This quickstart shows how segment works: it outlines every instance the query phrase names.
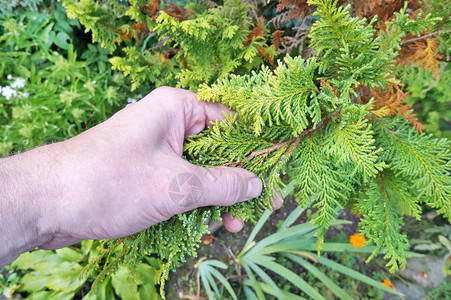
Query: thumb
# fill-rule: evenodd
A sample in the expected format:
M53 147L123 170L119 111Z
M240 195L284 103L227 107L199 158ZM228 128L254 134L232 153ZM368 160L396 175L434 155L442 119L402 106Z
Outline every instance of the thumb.
M252 199L260 195L262 191L262 182L255 174L244 169L231 167L217 167L213 168L200 168L203 175L202 180L204 189L204 193L201 206L217 205L220 206L229 206L239 202Z
M198 166L191 165L190 171L184 173L178 174L169 186L169 197L176 204L175 213L179 213L203 206L229 206L239 202L251 199L259 196L262 190L262 181L254 174L244 169L223 167L206 168Z

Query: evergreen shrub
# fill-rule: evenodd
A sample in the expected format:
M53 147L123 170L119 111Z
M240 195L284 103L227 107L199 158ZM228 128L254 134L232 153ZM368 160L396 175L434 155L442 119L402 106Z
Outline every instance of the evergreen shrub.
M408 237L402 232L403 216L422 217L422 205L430 206L449 220L451 216L451 183L450 142L422 132L426 128L419 120L426 120L426 127L440 135L447 123L440 121L442 111L435 111L425 100L418 116L411 110L419 105L411 99L423 85L433 93L443 93L435 99L446 111L446 82L442 89L431 89L431 78L441 87L440 76L446 77L449 72L442 60L449 52L449 18L438 0L422 5L417 1L388 1L379 7L356 0L344 8L331 0L280 0L277 6L271 3L264 7L252 5L245 1L231 0L221 5L207 0L178 4L152 0L123 1L65 0L63 4L70 18L77 18L94 40L112 54L111 66L130 78L133 89L166 85L188 88L196 92L201 100L223 103L237 112L198 135L190 137L185 144L184 155L190 162L203 166L224 166L245 168L255 173L265 182L263 194L258 198L229 207L203 207L174 217L132 236L102 242L101 253L91 261L85 272L101 269L96 284L124 263L133 269L148 255L155 255L163 262L160 280L162 295L167 274L184 262L186 255L195 255L203 234L208 232L206 222L218 220L221 212L228 211L246 221L256 222L288 180L295 188L295 196L302 207L312 206L317 209L311 221L317 228L317 251L321 251L325 234L341 209L348 207L362 216L360 233L367 238L367 245L376 245L370 259L382 253L391 272L405 267L409 246ZM40 68L35 68L36 61L42 63L39 56L33 57L23 73L33 82L35 72L48 72L48 78L58 75L58 87L81 82L69 90L49 89L54 94L80 95L93 92L99 100L119 96L106 78L99 92L89 88L89 83L101 79L90 78L85 63L76 60L72 47L67 47L67 57L53 56ZM88 108L80 108L84 112L76 115L69 109L63 120L69 120L64 133L71 133L71 126L82 129L98 118L87 117ZM11 46L19 36L12 29L0 41L9 40L7 57L0 70L0 76L7 74L14 57L26 58ZM8 104L0 106L0 113L11 120L0 125L12 128L11 121L31 118L26 106L14 109ZM108 115L98 104L86 103L92 114ZM422 78L412 82L408 79L413 73ZM68 96L52 105L63 106ZM262 10L271 20L257 16ZM22 101L23 95L19 94L13 101ZM35 83L43 86L50 80ZM87 116L81 122L76 116ZM22 41L18 47L28 44Z

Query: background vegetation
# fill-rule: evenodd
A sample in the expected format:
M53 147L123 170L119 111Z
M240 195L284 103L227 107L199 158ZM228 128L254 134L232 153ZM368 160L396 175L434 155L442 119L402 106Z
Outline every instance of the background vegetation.
M299 56L303 58L337 56L335 52L319 51L328 41L310 35L312 26L320 17L314 14L315 8L303 0L263 1L181 1L174 3L154 0L120 1L8 1L0 0L0 155L5 156L43 144L66 139L101 122L129 102L134 102L157 86L166 85L182 87L198 92L208 99L207 87L228 86L230 75L254 74L264 65L268 73L276 69L278 60L288 56ZM369 20L377 15L377 21L371 22L361 48L374 36L387 49L395 43L396 35L400 36L399 47L393 55L394 62L389 71L398 80L378 87L363 84L353 86L353 100L365 105L373 98L371 112L376 118L405 117L418 132L431 133L440 138L451 137L451 70L449 66L451 2L447 1L406 1L371 1L350 0L339 1L338 5L350 5L350 15ZM201 211L182 217L183 226L178 223L167 233L173 236L164 253L156 253L161 261L147 256L149 248L138 248L153 235L152 230L120 241L90 242L53 252L38 251L24 255L9 268L9 275L3 276L0 286L9 295L20 292L34 299L53 297L96 297L109 299L113 294L126 299L156 297L156 288L168 275L168 270L177 267L187 254L194 255L207 227L201 223L208 218L217 219L217 212ZM261 296L272 289L274 297L283 298L285 292L315 298L313 290L325 291L324 284L340 281L331 270L326 271L330 280L320 274L322 285L294 274L289 276L276 266L270 271L280 275L274 284L263 274L249 275L237 292L216 273L216 279L205 279L207 262L202 262L199 277L210 297L242 297L251 292ZM449 228L448 221L439 216L415 224L432 231L424 234L410 227L414 221L406 218L410 242L415 250L449 257L449 233L434 232L434 228ZM417 216L434 212L421 203L414 207L415 211L403 206L402 214ZM351 261L363 259L346 252L332 257L343 266ZM323 214L316 212L310 216L320 227L320 241L329 225L324 226ZM380 282L390 276L385 270L369 274L362 268L359 277L364 273ZM397 241L401 244L392 256L400 253L399 247L407 248L407 236L400 233L386 247ZM445 142L444 175L449 176L449 144ZM292 262L284 255L275 257L279 265L289 269ZM314 83L324 91L328 88L318 77L319 70L313 68ZM418 145L426 152L431 141L422 134ZM334 290L344 299L346 293L355 296L344 286ZM187 238L179 231L195 227L194 235ZM112 264L110 258L128 261L127 268L120 264ZM451 202L449 187L445 185L445 204ZM379 290L368 289L366 297L381 295ZM176 258L167 259L174 254L174 245L182 243ZM85 277L79 279L77 274L85 267L89 267ZM332 79L326 79L333 83L328 95L333 95L337 86ZM313 253L300 258L316 263ZM283 286L288 279L285 291L275 292L274 286ZM223 269L221 262L210 262L209 266ZM446 286L432 293L450 293ZM394 122L390 128L400 129L404 124ZM339 235L333 238L347 243L347 238ZM309 268L304 264L299 270L302 275ZM217 279L222 285L221 291L215 288ZM342 33L350 33L356 28L351 26ZM419 135L413 131L406 131L406 136ZM355 284L355 281L339 282L344 285ZM299 202L303 196L298 192L295 196ZM136 261L136 248L142 258ZM96 285L90 292L90 287L97 277ZM387 58L375 55L379 62ZM327 213L336 216L335 208ZM365 233L369 239L372 234L368 229ZM318 6L323 1L310 1ZM449 263L444 270L449 276ZM404 17L397 15L404 8ZM328 75L337 78L339 72ZM316 265L316 271L326 267ZM405 257L394 264L402 263Z

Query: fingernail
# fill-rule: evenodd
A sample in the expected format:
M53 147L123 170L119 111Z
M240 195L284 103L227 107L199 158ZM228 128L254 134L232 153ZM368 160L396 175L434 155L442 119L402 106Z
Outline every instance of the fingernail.
M260 195L262 190L262 184L261 180L257 177L253 177L255 178L251 178L248 182L248 187L247 192L245 198L245 200L248 200L256 197Z

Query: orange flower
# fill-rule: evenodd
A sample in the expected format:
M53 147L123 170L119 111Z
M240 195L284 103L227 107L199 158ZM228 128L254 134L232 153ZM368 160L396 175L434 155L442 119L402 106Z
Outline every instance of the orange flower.
M351 235L349 240L352 245L357 248L359 248L363 246L366 241L367 241L365 237L360 235L359 233L354 233L356 234Z
M395 289L394 285L391 283L391 281L385 279L380 283L383 285L392 289Z

